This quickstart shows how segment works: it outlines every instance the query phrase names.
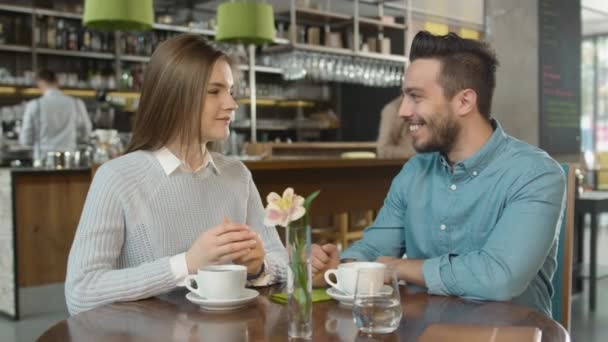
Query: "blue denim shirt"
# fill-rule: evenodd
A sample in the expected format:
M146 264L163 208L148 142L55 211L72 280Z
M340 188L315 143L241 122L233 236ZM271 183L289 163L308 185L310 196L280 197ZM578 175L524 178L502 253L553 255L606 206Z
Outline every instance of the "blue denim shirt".
M367 228L362 239L342 253L342 259L374 260L380 256L400 257L405 253L410 259L424 259L423 273L429 294L458 296L478 300L512 301L532 307L551 316L552 278L556 269L556 259L559 229L565 202L565 176L559 164L543 151L507 135L497 121L493 120L494 132L486 144L471 157L450 167L445 158L439 152L419 154L408 161L393 181L383 206L372 226Z

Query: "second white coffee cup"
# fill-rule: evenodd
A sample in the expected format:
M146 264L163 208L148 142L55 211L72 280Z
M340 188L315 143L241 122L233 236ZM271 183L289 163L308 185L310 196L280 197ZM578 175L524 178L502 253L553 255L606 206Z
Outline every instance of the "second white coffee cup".
M185 278L185 285L187 289L201 297L209 299L235 299L241 297L246 284L247 270L245 266L239 265L214 265L204 267L199 270L197 274L189 275ZM192 287L192 282L196 283L196 288Z
M354 295L357 278L357 273L359 269L365 268L382 270L387 267L384 264L375 262L351 262L349 263L344 263L339 265L337 269L331 269L326 271L324 275L325 281L330 285L347 295ZM379 281L377 283L381 286L383 282L383 272L378 272ZM329 276L333 274L336 278L337 282L332 281Z

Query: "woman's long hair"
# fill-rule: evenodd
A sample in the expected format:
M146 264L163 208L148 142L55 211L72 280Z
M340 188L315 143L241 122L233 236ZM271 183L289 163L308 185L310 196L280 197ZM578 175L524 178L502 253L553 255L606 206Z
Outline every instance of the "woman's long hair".
M223 57L231 64L229 57L201 36L190 34L184 34L163 42L155 50L145 71L144 81L139 104L135 117L132 138L126 152L127 153L139 150L157 150L178 138L182 151L189 153L188 149L196 142L202 145L201 116L204 106L204 99L214 64ZM209 142L207 147L214 151L214 146L222 142Z

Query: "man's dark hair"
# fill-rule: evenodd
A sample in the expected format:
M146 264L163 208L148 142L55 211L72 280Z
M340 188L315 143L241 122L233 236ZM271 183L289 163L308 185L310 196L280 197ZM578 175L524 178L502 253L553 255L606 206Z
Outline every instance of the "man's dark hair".
M47 69L43 69L39 71L37 75L37 79L41 81L44 81L51 84L57 83L57 79L56 74L52 71Z
M434 35L427 31L420 31L413 39L409 58L411 62L421 58L429 58L438 59L441 63L440 77L438 81L443 88L446 97L451 98L459 91L469 88L474 90L477 94L477 104L479 112L486 118L490 118L492 98L496 83L496 70L499 65L494 51L486 42L462 38L453 32L446 35Z

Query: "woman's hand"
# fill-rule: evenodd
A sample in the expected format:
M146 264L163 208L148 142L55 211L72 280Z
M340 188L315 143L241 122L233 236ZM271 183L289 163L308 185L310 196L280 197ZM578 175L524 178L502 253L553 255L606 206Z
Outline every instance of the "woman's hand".
M255 275L259 273L265 258L265 252L263 244L259 237L258 233L254 233L256 242L255 247L250 250L247 254L234 260L234 263L237 264L243 265L247 267L247 272L249 276Z
M208 265L219 264L226 264L249 255L253 250L263 249L256 233L250 230L248 226L243 224L233 223L225 218L222 223L202 233L186 253L186 260L189 273L195 273L201 268Z

